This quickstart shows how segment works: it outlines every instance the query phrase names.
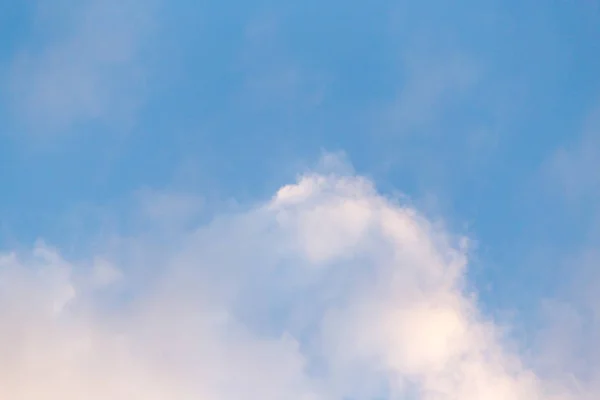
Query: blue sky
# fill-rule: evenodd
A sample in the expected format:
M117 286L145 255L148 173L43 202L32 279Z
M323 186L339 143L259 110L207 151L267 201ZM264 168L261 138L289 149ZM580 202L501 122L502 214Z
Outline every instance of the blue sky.
M597 297L600 179L600 5L594 0L558 1L427 1L319 2L202 2L150 0L21 2L5 0L0 4L0 187L0 250L19 257L0 263L7 284L18 288L5 296L40 299L53 285L36 276L37 269L68 270L65 285L73 289L66 327L57 328L56 336L19 344L25 349L70 341L74 331L101 328L103 341L118 328L105 320L107 306L115 318L136 314L124 330L134 339L143 325L152 333L166 315L150 307L152 297L195 313L194 304L220 304L241 334L208 342L225 352L213 356L225 375L247 373L238 354L267 359L265 373L295 357L328 370L292 367L277 385L258 379L261 387L223 389L208 378L201 390L193 385L175 395L168 383L151 391L172 398L205 395L227 400L249 390L268 398L434 398L482 398L492 389L518 399L588 399L598 392L598 354L566 359L586 349L597 331ZM462 348L477 364L457 367L448 352L413 354L399 342L390 343L381 336L345 340L345 323L362 326L393 309L422 304L366 296L376 288L353 283L387 271L387 264L439 267L453 277L452 252L466 256L465 267L444 285L433 276L406 278L430 299L448 296L463 336L503 358L515 355L532 381L519 374L496 376L496 369ZM173 372L158 371L141 344L142 358L126 361L173 382L187 381L178 368L185 364L201 375L202 368L175 351L165 336L144 338L173 352ZM438 365L481 371L479 388L443 384ZM168 286L190 280L214 283L206 298L176 297ZM394 237L382 215L413 210L420 217L398 218L401 226L416 226L417 233ZM301 349L290 357L276 342L261 347L254 343L283 330ZM331 305L325 293L337 293L345 311L330 322ZM93 351L78 362L111 363L124 356L115 350L114 360ZM304 264L331 266L323 275L295 271ZM473 338L488 319L502 334ZM130 300L155 317L151 323L128 308ZM119 399L125 387L116 380L104 395ZM411 343L427 326L397 334ZM74 366L48 355L39 365ZM393 254L406 246L417 252L400 261ZM273 273L254 266L262 263L286 265ZM287 322L297 312L303 315L304 329ZM317 352L315 342L328 350L339 340L348 348ZM37 324L17 316L15 324L33 330ZM362 374L376 386L348 384ZM88 387L55 386L54 391L92 390ZM29 399L17 386L5 396ZM164 336L192 317L185 313ZM26 310L7 306L0 302L11 316ZM419 320L406 319L402 326L419 327ZM468 250L461 248L459 237L469 238ZM203 352L184 340L198 359ZM382 361L394 347L399 357ZM23 369L24 379L33 379L36 373ZM369 357L353 349L365 344ZM446 261L436 265L431 250ZM293 201L280 194L291 187ZM303 295L316 299L300 307ZM315 214L326 226L314 225Z

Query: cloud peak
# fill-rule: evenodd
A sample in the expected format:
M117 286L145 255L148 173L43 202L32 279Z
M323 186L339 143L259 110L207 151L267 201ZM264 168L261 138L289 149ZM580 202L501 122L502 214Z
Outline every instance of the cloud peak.
M159 269L155 283L135 292L135 300L114 311L101 311L99 300L110 294L110 286L135 269L128 265L116 266L99 257L89 269L62 259L58 251L38 245L26 261L13 255L3 255L0 264L0 304L2 357L0 367L0 397L21 400L118 399L308 399L373 398L405 399L411 393L421 400L573 399L549 393L548 385L504 347L500 329L480 314L473 296L462 289L468 259L463 241L431 224L415 210L380 196L370 181L358 176L310 173L279 189L272 199L245 212L218 218L214 222L180 233L179 244L167 250L166 261L146 267ZM134 251L144 250L144 239L139 239ZM88 284L99 277L102 285Z

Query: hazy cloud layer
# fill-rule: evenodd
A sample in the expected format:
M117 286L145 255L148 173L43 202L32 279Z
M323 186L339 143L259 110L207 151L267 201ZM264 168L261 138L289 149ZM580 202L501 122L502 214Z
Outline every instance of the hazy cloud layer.
M594 172L598 169L600 157L600 106L598 106L586 117L580 134L574 136L575 140L571 141L568 145L558 149L550 159L546 168L554 187L559 190L568 200L573 201L577 204L581 204L581 201L590 200L595 201L600 193L600 177Z
M600 108L596 105L581 123L581 128L567 144L555 150L542 167L542 173L545 192L551 194L550 200L559 199L561 205L569 215L569 222L579 228L560 232L567 236L575 234L578 239L568 250L564 250L558 260L568 279L561 287L559 299L549 300L543 303L541 316L544 323L537 343L540 366L562 380L591 388L597 393L600 389L600 354L597 350L597 339L600 334L600 299L597 288L600 281L600 256L597 249L600 242L600 210L598 201L600 193L600 180L597 173L600 157Z

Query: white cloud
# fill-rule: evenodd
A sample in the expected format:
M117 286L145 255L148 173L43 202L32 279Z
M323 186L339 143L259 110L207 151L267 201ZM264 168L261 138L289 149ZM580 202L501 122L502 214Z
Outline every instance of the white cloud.
M93 264L92 281L95 285L102 286L109 285L118 281L122 278L122 272L109 262L101 258L96 258Z
M127 121L140 102L144 88L145 73L141 61L142 51L153 28L154 1L140 2L136 0L116 1L87 0L83 2L54 2L52 7L42 2L38 4L33 33L37 41L23 47L15 57L12 67L12 72L8 77L10 90L8 94L16 115L35 133L54 133L66 131L75 125L91 121L113 122L116 118Z
M437 400L536 400L573 399L537 376L504 346L500 329L482 316L472 295L464 291L463 282L467 264L466 240L446 233L413 210L382 197L367 179L333 174L305 174L294 184L282 187L271 200L240 214L222 216L192 231L181 232L177 243L164 250L161 258L144 260L145 273L154 277L142 287L129 287L132 302L115 289L113 301L122 301L118 307L106 307L105 301L117 276L131 283L138 268L98 261L95 268L65 261L57 251L39 244L30 256L3 255L0 259L0 398L20 400L121 399L248 399L252 400L370 398ZM88 275L99 277L103 285L89 285ZM146 239L140 239L131 251L138 254Z

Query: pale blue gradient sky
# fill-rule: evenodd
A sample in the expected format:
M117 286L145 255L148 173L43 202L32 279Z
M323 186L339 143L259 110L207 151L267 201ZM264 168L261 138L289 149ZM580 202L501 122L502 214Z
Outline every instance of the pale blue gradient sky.
M576 301L581 278L595 269L596 257L589 253L598 243L600 187L600 9L596 1L423 1L319 2L315 1L269 2L64 0L29 2L3 0L0 5L0 212L0 247L6 250L27 247L40 237L65 253L85 257L101 235L144 232L139 201L147 193L166 193L176 199L175 212L150 204L151 214L178 226L206 220L232 209L244 209L270 197L277 189L316 165L324 152L342 152L358 174L369 177L384 196L403 195L431 220L443 220L450 232L467 235L476 243L467 275L487 315L510 320L519 334L527 338L539 323L545 298Z

